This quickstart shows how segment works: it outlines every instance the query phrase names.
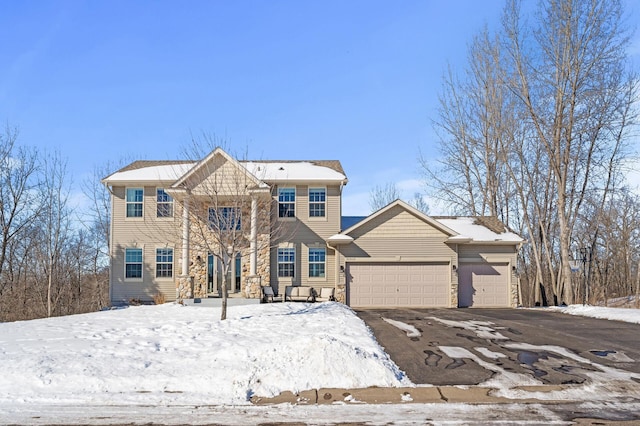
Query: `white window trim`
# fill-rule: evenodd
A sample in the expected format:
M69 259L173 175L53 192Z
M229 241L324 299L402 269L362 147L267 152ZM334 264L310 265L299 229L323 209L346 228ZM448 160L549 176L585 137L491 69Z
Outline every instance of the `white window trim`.
M307 208L308 212L307 213L309 221L327 221L328 213L328 190L326 186L309 186L307 189ZM312 202L310 197L310 193L312 189L324 189L325 193L324 210L324 216L311 216L311 206ZM312 203L317 203L316 201Z
M145 202L144 204L145 194L144 187L135 186L137 187L125 187L125 191L124 198L125 204L124 208L125 210L124 214L125 220L132 221L143 221L145 214ZM127 208L130 202L127 202L127 191L130 189L138 189L142 190L142 215L138 217L136 216L129 217L127 214ZM131 202L133 204L138 202Z
M173 221L175 217L175 201L173 197L171 195L167 194L171 199L171 201L169 202L165 202L159 203L157 200L157 191L159 190L163 190L166 194L166 188L164 187L156 187L155 197L156 207L156 219L160 221ZM171 204L171 209L172 213L171 216L162 217L158 216L158 205L160 204ZM143 205L143 216L144 214L144 203Z
M285 243L287 244L282 244L277 247L276 252L276 275L278 280L283 282L288 281L293 282L296 277L298 272L297 263L297 258L298 254L295 245L292 243ZM281 249L292 249L294 254L293 265L293 276L279 276L279 265L281 264L279 261L279 256L278 251Z
M173 281L175 277L176 265L175 248L172 246L157 246L154 250L154 265L155 279L159 281ZM171 277L158 277L157 274L158 267L157 256L157 249L172 249L172 273ZM167 262L162 262L162 264L170 264Z
M307 246L307 251L306 255L307 261L307 277L310 282L328 282L327 263L327 248L317 244ZM310 266L312 263L309 259L311 249L324 249L325 253L325 261L324 259L325 272L324 277L312 277L310 274ZM318 264L321 262L313 262L314 264Z
M282 186L277 188L276 194L277 208L277 219L280 221L295 221L297 217L298 212L298 208L297 203L298 199L297 186ZM280 199L279 195L281 189L293 189L294 193L294 199L293 203L294 207L294 215L291 217L280 217Z
M123 278L125 282L144 282L145 256L144 246L128 246L124 247L123 254ZM142 258L141 265L142 263L141 274L141 278L127 278L126 273L126 268L127 264L126 257L126 253L127 249L140 249L142 252Z

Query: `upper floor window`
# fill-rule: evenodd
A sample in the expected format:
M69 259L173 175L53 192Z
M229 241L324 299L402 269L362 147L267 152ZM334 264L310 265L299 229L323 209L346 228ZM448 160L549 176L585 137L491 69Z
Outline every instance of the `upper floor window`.
M326 188L309 188L309 217L326 217Z
M295 248L278 248L278 277L294 277L295 267Z
M143 197L144 193L143 188L126 188L126 217L143 217Z
M141 248L125 248L125 278L142 278L143 260L143 252Z
M309 248L309 277L320 278L325 278L325 268L326 248Z
M222 231L237 230L241 230L241 218L240 209L236 207L209 207L209 223L212 229Z
M157 188L156 192L157 194L156 200L157 202L157 218L168 218L173 217L173 198L168 194L167 194L163 188Z
M173 275L173 248L157 248L156 251L156 278L171 278Z
M296 193L295 188L278 188L278 217L283 218L288 218L295 217L295 201Z

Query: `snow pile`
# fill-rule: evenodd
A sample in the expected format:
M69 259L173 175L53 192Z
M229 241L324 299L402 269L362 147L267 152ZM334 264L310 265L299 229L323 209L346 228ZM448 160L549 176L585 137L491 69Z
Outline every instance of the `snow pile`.
M365 324L347 306L329 302L319 304L285 303L230 307L227 321L220 321L220 308L186 307L175 304L137 307L82 315L0 324L0 362L4 368L0 380L0 406L13 402L38 403L163 404L247 404L250 396L274 396L285 390L296 391L323 387L356 388L375 386L413 386L378 344Z
M626 322L640 324L640 310L627 308L617 308L599 307L587 305L570 305L565 307L554 307L542 308L553 310L567 314L581 316Z

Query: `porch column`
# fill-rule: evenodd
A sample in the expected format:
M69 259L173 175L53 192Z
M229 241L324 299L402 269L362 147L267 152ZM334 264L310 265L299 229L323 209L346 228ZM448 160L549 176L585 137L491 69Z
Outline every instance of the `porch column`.
M256 276L257 272L257 223L258 209L256 196L252 196L251 203L251 219L250 242L250 267L249 276Z
M190 235L189 228L190 224L189 215L189 199L185 197L183 207L183 214L182 247L182 276L189 276L189 243Z

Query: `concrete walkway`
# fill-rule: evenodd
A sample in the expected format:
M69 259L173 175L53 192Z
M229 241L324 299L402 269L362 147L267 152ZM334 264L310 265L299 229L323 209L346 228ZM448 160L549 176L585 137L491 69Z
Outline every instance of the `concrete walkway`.
M345 403L389 404L406 403L460 403L483 404L528 403L567 403L567 400L557 401L546 399L537 399L533 398L516 400L492 395L497 389L476 386L468 387L442 386L431 386L425 387L381 388L376 387L357 389L341 389L327 388L303 391L296 394L286 391L274 397L268 398L252 396L251 403L258 405L263 405L287 403L298 405ZM530 392L551 392L565 389L569 386L541 386L533 388L527 385L526 390Z

